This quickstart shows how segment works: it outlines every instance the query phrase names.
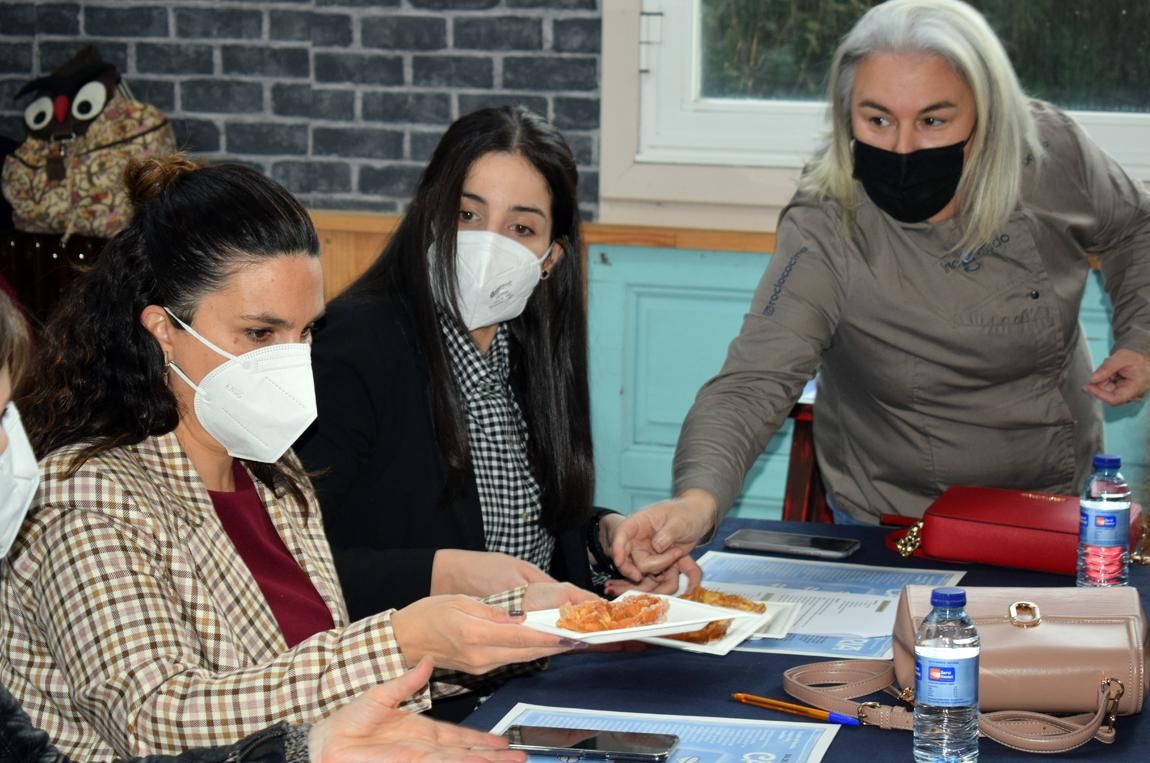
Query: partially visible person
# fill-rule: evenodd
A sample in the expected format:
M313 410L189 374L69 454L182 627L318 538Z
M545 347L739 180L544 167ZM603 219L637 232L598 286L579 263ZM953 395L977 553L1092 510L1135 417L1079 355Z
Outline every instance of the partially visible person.
M3 275L4 274L0 273L0 294L2 294L11 300L16 300L17 296L15 290Z
M188 751L177 756L153 756L130 759L139 763L220 763L246 761L253 763L293 763L300 761L351 763L367 760L390 761L413 760L422 755L433 760L524 760L525 754L506 750L505 738L439 723L396 708L428 682L433 664L426 657L414 669L382 686L373 688L314 725L280 723L257 732L232 745ZM0 527L0 561L1 565L33 500L39 480L35 458L11 396L28 364L29 342L27 326L13 303L0 293ZM71 760L56 750L46 733L36 728L7 689L0 684L0 763L66 763Z
M404 218L377 261L329 307L317 331L314 359L319 416L295 447L313 477L351 616L362 617L441 592L487 595L514 585L557 579L590 588L594 566L603 582L614 574L607 550L621 514L592 508L593 468L587 376L586 317L577 172L572 151L556 128L524 108L483 109L459 118L444 134L420 180ZM675 590L677 570L641 582L639 587ZM680 565L698 581L697 568L689 558Z
M32 504L39 482L37 463L15 405L11 403L13 389L20 381L30 360L30 331L17 306L4 294L0 292L0 566L11 547L27 512Z
M177 157L135 164L126 179L136 207L131 224L115 238L52 319L21 403L33 446L42 455L40 492L0 573L0 678L65 755L87 761L144 753L176 754L193 747L226 744L280 721L296 724L317 721L357 695L431 658L438 667L475 674L565 651L571 645L521 625L522 611L591 597L570 585L544 584L510 591L483 602L463 596L429 598L355 622L348 621L312 487L288 447L314 416L309 340L312 326L323 307L317 236L305 209L281 187L255 171L235 164L199 168ZM407 710L428 708L431 693L448 695L491 679L443 672L401 704Z
M506 749L506 738L438 722L397 708L399 704L426 683L431 673L431 661L425 659L419 666L402 677L369 690L315 725L279 723L254 733L233 744L219 747L194 749L175 755L157 755L116 759L116 763L308 763L409 763L423 760L450 763L480 763L484 761L525 762L527 754ZM72 759L58 751L45 732L35 727L16 699L0 685L0 763L71 763Z
M884 512L918 517L947 486L972 484L1076 495L1102 442L1102 402L1115 406L1141 397L1150 385L1150 196L1054 105L1026 99L1000 41L977 10L957 0L892 0L868 11L842 41L830 72L831 136L801 177L799 190L780 218L777 247L721 373L703 387L684 424L675 455L674 498L638 511L615 532L613 559L630 578L662 570L712 531L739 493L746 473L793 405L806 382L819 370L814 431L818 461L836 521L875 523ZM1097 256L1113 307L1114 349L1095 369L1078 318L1092 254Z

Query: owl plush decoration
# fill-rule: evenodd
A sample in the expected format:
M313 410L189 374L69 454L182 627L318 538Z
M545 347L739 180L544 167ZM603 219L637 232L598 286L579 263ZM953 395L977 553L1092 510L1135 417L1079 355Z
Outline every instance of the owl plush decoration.
M130 160L174 152L176 143L168 120L155 108L132 99L114 65L102 60L95 48L89 45L51 74L28 82L15 97L32 96L24 112L28 138L3 163L2 192L13 208L13 222L16 229L37 233L77 234L106 238L113 236L127 224L131 208L122 177Z

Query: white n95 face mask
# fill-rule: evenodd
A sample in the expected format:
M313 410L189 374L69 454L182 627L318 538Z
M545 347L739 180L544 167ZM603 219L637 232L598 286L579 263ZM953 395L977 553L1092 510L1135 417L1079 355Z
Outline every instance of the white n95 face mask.
M522 244L491 231L461 231L457 234L456 261L458 308L462 319L468 331L513 319L523 312L527 302L541 278L542 260L549 256L550 247L542 259Z
M173 361L169 366L194 392L195 414L202 427L235 458L267 463L276 462L316 418L317 410L310 356L310 345L303 343L285 343L261 348L236 356L217 347L165 308L169 315L201 343L228 360L205 375L197 387Z
M8 439L7 449L0 456L0 558L4 557L11 548L26 515L31 506L39 484L39 472L35 456L15 404L9 403L3 419L3 427Z

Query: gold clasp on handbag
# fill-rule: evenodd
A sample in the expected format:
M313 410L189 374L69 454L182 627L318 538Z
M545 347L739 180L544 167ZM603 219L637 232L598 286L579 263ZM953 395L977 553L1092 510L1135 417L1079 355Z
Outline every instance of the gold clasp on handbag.
M1101 686L1107 695L1107 704L1106 709L1108 728L1113 733L1116 723L1117 713L1119 701L1125 692L1124 684L1121 680L1111 677L1102 681ZM1112 695L1113 684L1117 684L1117 693Z
M879 725L866 720L864 711L868 709L877 709L881 708L881 704L876 701L870 701L866 702L860 703L856 709L856 716L861 725Z
M1148 526L1147 515L1144 514L1142 523L1141 534L1133 552L1130 554L1130 560L1134 563L1144 565L1150 565L1150 532L1148 532Z
M910 557L918 547L921 541L921 534L924 522L920 521L910 527L904 537L896 541L895 546L902 557Z
M1022 628L1029 628L1034 627L1040 624L1042 620L1038 605L1032 602L1024 601L1018 601L1011 604L1009 608L1009 620L1011 625Z

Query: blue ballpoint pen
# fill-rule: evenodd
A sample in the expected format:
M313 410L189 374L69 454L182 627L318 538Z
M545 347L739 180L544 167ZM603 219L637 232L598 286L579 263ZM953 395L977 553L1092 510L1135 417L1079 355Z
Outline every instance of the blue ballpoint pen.
M731 698L741 703L792 714L818 720L836 723L846 726L858 726L862 723L856 718L833 712L744 693L732 693Z

